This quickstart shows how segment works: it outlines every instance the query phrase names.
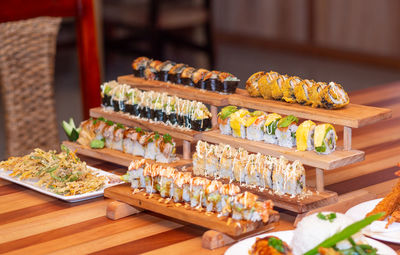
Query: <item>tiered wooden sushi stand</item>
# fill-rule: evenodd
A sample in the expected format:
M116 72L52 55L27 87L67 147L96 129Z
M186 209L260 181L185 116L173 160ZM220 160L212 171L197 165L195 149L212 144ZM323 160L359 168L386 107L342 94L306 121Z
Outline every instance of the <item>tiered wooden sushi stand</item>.
M132 127L141 127L147 130L157 131L161 133L169 133L173 138L183 140L183 159L169 164L175 167L190 166L191 150L191 143L201 140L213 143L221 143L228 144L236 148L241 147L251 152L277 156L283 155L290 160L299 160L305 165L315 168L315 187L308 187L308 195L303 197L293 197L265 192L254 192L266 199L272 199L277 207L297 213L300 217L309 211L338 202L338 194L324 189L324 172L365 160L365 152L352 149L352 128L359 128L391 117L391 110L382 108L354 104L350 104L339 110L316 109L311 107L250 97L245 90L237 89L237 94L225 95L180 85L157 81L150 81L128 75L118 77L118 82L126 84L138 89L163 92L186 99L200 101L211 106L213 130L201 132L173 127L132 117L127 114L96 108L90 110L90 116L96 118L100 117ZM319 155L312 151L300 152L293 148L287 148L261 142L247 140L220 134L217 125L218 106L233 105L286 115L292 114L299 118L334 124L339 130L343 129L343 146L329 155ZM196 211L161 203L162 198L155 194L150 198L143 192L133 194L131 189L127 184L110 188L105 191L105 196L121 202L112 202L108 208L107 215L114 220L139 212L143 209L152 211L207 228L215 230L207 232L203 238L203 247L216 248L221 245L229 243L240 237L248 236L270 228L279 219L279 215L273 215L267 224L260 224L244 222L237 224L227 224L215 215L207 215ZM63 143L72 149L77 149L78 153L127 166L131 160L137 157L107 149L96 150L74 143Z

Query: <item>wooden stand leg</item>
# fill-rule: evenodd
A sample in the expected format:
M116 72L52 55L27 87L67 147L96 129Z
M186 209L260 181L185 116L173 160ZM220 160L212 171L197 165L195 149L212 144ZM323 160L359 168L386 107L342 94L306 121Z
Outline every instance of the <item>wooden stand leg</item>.
M191 143L188 141L184 140L183 143L183 159L191 159Z
M210 250L222 247L233 243L235 240L229 236L220 232L213 230L208 230L203 234L202 239L202 247Z
M218 115L218 107L216 106L211 105L210 110L211 110L212 118L212 127L216 127L218 125L217 121Z
M117 220L140 212L143 210L134 207L128 204L117 201L113 201L108 204L107 208L106 213L107 218L114 220Z
M351 150L352 145L352 129L350 127L346 127L345 125L343 132L343 142L344 150Z
M319 168L316 168L316 189L319 193L320 192L324 191L324 170Z

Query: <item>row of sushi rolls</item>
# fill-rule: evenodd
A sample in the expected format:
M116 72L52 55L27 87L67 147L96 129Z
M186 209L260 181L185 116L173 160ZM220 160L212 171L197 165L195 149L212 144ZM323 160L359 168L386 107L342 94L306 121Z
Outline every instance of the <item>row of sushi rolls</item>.
M154 121L174 126L200 131L204 131L211 128L211 114L206 105L200 102L192 100L187 100L174 96L170 96L165 93L161 93L153 91L142 91L125 84L120 84L115 81L112 81L101 84L101 89L102 105L104 109L126 113L133 117L150 121Z
M246 191L242 192L239 186L232 184L224 184L217 180L210 180L206 178L195 176L190 172L181 171L171 167L148 163L144 160L136 160L131 163L127 172L122 178L127 182L131 183L131 186L135 191L142 190L151 195L157 193L162 197L170 200L176 203L187 203L192 208L202 211L218 213L218 217L230 217L235 220L245 220L255 222L259 221L268 222L270 214L273 213L273 204L271 200L260 200L257 195Z
M206 90L217 92L224 94L231 94L235 92L240 80L235 76L227 72L215 71L211 71L201 68L197 69L182 63L176 63L168 60L163 62L158 60L153 60L146 57L139 57L132 62L133 73L135 77L139 77L148 80L155 80L179 84Z
M265 99L278 100L290 103L298 103L298 104L311 106L315 108L318 107L329 109L339 109L349 104L349 96L340 84L333 82L318 82L307 79L302 79L296 76L282 75L274 71L266 72L261 71L255 73L249 77L246 83L246 89L251 97L262 97Z
M80 144L88 146L92 148L107 148L112 149L136 156L140 156L152 160L163 163L169 163L177 160L175 152L176 150L176 146L175 142L169 134L162 135L157 132L150 132L146 131L141 128L130 128L120 124L105 119L102 117L100 118L93 118L83 121L80 125L80 132L77 141Z
M268 114L262 111L257 111L249 112L246 108L239 109L235 106L226 106L218 113L218 120L220 132L222 134L255 141L264 141L264 142L290 148L296 147L297 151L314 151L319 154L329 154L336 150L336 146L337 136L334 127L330 124L322 124L316 125L313 121L309 120L304 121L298 126L299 119L293 115L289 115L284 117L275 113Z

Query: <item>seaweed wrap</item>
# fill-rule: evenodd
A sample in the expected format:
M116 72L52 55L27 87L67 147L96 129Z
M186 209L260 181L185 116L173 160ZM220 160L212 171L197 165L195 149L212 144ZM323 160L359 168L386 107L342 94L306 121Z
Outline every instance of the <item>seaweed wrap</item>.
M168 73L168 81L173 82L171 83L181 84L181 74L184 69L188 67L186 64L179 63L181 64L177 64L170 69Z
M205 89L211 91L217 91L218 83L218 75L221 73L218 71L213 71L209 72L204 76L203 81L205 85Z
M157 73L158 73L160 69L159 69L162 63L161 61L157 60L152 60L147 66L144 71L144 78L148 80L158 80L158 78Z
M237 111L230 115L230 125L232 129L232 134L234 137L243 138L243 139L246 138L246 126L245 126L247 118L251 117L250 116L250 114L248 110L244 109L241 109Z
M310 105L315 108L318 107L323 107L322 98L323 93L322 92L327 85L326 83L322 82L317 82L311 87L310 96L309 95L310 101Z
M270 113L272 114L268 114L264 123L263 132L264 132L263 139L266 143L274 144L278 144L278 140L276 135L276 131L279 120L283 117L281 115L274 113Z
M349 99L348 95L345 91L341 85L333 82L331 82L322 90L321 94L322 92L321 98L322 98L321 102L324 108L331 109L337 109L342 108L348 104L349 103Z
M208 109L203 103L199 102L193 102L194 104L192 107L190 114L191 120L190 118L191 124L191 129L198 131L204 131L211 128L211 114L208 110Z
M314 136L314 145L315 151L319 154L329 154L336 150L336 146L337 136L334 127L330 124L320 124L315 127Z
M194 84L192 80L192 76L195 71L195 68L191 67L186 67L182 72L180 76L181 82L184 85L194 87Z
M294 91L297 103L304 105L310 105L310 97L311 89L314 84L314 81L308 80L304 80L300 83L296 84Z
M167 98L167 102L165 103L164 110L164 122L167 122L171 124L171 125L175 125L178 123L177 118L177 111L176 107L177 97L173 97L169 96Z
M229 73L225 72L221 72L218 74L217 87L217 91L223 94L230 94L235 93L236 89L239 84L240 80L235 76Z
M246 128L246 137L248 140L257 141L262 141L263 139L264 134L263 132L263 128L267 114L265 112L261 111L255 111L250 113L250 117L247 119L245 124Z
M199 89L206 89L206 88L205 84L203 80L206 74L211 72L205 69L197 69L192 75L192 81L195 87Z
M303 81L298 77L294 76L286 79L282 87L283 95L282 100L289 103L296 103L296 97L294 91L295 86Z
M278 145L281 146L291 148L295 146L296 146L296 132L297 128L298 118L292 115L289 115L284 118L280 119L277 125L277 128L275 132L278 140Z
M117 86L112 90L112 104L114 111L118 112L121 111L125 112L125 103L127 100L127 92L130 88L129 86L124 84L125 85Z
M145 57L139 57L135 59L132 64L133 71L133 75L136 77L142 77L142 79L145 75L144 74L145 69L150 62L151 61L149 58Z
M113 91L115 87L119 85L115 80L112 81L103 83L101 86L101 93L102 103L103 107L111 107L113 106L112 97L112 91Z
M259 89L261 96L265 99L273 99L272 95L273 91L273 88L272 83L277 81L276 80L279 78L279 74L276 72L271 71L271 72L266 73L259 79L258 83Z
M170 79L168 79L168 74L172 67L176 65L176 63L168 60L166 61L165 61L160 65L158 67L159 71L157 72L156 73L156 78L157 80L166 82Z
M261 96L259 89L259 84L258 82L261 77L265 74L263 71L259 71L261 72L257 72L250 76L246 82L246 89L250 95L250 96L254 97L258 97Z
M227 106L223 108L222 108L220 112L218 113L218 117L217 121L219 125L220 132L221 134L230 135L232 134L232 129L230 125L230 118L231 114L232 114L238 110L236 106Z
M166 93L161 93L163 94L157 93L155 99L152 100L151 109L152 113L151 115L153 120L155 121L159 121L163 122L167 120L164 120L164 111L163 113L164 102L166 101L167 95Z
M300 124L296 132L296 136L297 150L300 151L310 151L314 150L314 130L316 126L316 125L313 121L309 120L307 120Z

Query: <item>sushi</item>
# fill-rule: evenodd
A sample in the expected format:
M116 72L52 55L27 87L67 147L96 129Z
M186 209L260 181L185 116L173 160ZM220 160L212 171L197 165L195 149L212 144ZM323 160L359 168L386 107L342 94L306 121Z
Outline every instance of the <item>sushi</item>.
M170 167L165 167L167 168L162 168L160 171L159 191L161 197L166 198L173 198L173 190L174 179L176 172L176 170L174 168Z
M231 94L235 93L237 87L238 87L240 80L235 76L229 73L225 72L221 72L218 74L217 87L217 91L223 94Z
M280 119L277 125L277 129L275 131L277 137L278 143L279 146L291 148L295 146L296 146L296 132L297 128L298 118L292 115L289 115L285 117L281 119Z
M267 114L265 112L259 111L255 111L250 113L250 117L248 118L247 119L245 124L246 130L246 137L248 140L257 141L262 141L263 139L263 135L264 135L262 130L264 125Z
M196 145L196 151L193 155L193 171L195 175L204 176L205 176L206 162L206 156L208 149L208 143L199 140Z
M189 67L185 64L180 63L175 65L169 70L168 75L168 81L172 82L173 83L181 84L181 74L185 68Z
M236 154L236 149L235 149L228 145L222 145L223 148L221 154L219 164L219 176L220 178L224 178L232 180L234 179L234 176L232 168L234 159Z
M211 71L209 71L205 69L197 69L197 70L193 72L192 77L192 81L195 87L199 89L206 89L206 86L204 82L204 77Z
M270 83L271 95L273 99L277 100L281 100L283 96L283 87L285 83L288 78L286 75L279 75L277 79L275 79Z
M211 91L217 91L218 83L218 75L221 73L218 71L213 71L209 72L204 76L203 81L205 85L205 89Z
M250 95L250 96L257 97L261 96L259 89L259 80L265 73L261 71L259 72L257 72L250 76L246 82L246 89Z
M208 185L209 185L210 181L210 180L200 177L195 177L191 179L190 202L190 206L193 208L201 208L205 203L206 199L205 194L205 190Z
M313 121L309 120L302 122L297 129L296 134L297 151L310 151L314 150L314 130L316 126L316 125Z
M250 113L248 110L244 109L241 109L235 112L230 115L230 125L232 129L232 134L234 137L243 138L243 139L246 138L246 126L245 128L246 119L250 117Z
M259 79L258 83L259 89L261 96L265 99L273 99L272 95L273 93L273 88L272 83L277 82L275 81L279 78L279 74L275 72L271 71L271 72L266 73Z
M147 160L143 159L142 160L132 161L129 166L128 169L127 173L128 177L127 178L130 183L131 183L131 187L134 189L141 188L145 188L145 179L143 173L144 168L146 165L146 161Z
M315 151L319 154L329 154L336 150L336 146L337 136L334 127L330 124L320 124L315 127L314 136L314 145Z
M219 127L221 134L227 135L231 135L232 133L232 129L230 125L230 116L238 110L236 106L227 106L223 108L222 109L218 114L218 118L217 121L219 125Z
M192 76L195 71L195 68L191 67L188 67L184 69L181 74L181 84L189 86L194 87L194 84L192 80Z
M302 80L298 77L294 76L290 77L288 77L283 84L282 89L283 95L282 100L289 103L295 103L296 101L296 97L294 92L294 88L295 88L297 84L301 83Z
M341 108L345 106L349 103L349 99L348 95L345 91L341 85L334 82L330 82L326 87L322 89L321 96L321 104L325 107L323 108L332 109L336 109Z
M162 62L158 60L153 60L147 65L144 71L144 78L148 80L157 80L158 78L157 74L160 70L160 68L162 64Z
M169 80L168 77L169 76L168 74L171 69L177 64L173 62L168 60L169 61L165 61L158 67L160 71L156 73L157 80L167 82Z
M190 172L176 172L174 178L172 195L173 195L174 202L190 202L190 185L192 176Z
M219 181L217 180L213 180L206 186L205 191L205 201L206 211L209 212L215 211L216 212L221 212L222 210L221 199L221 195L219 190L222 185L223 184Z
M273 205L271 201L264 201L266 202L257 201L259 196L246 191L235 196L232 207L232 218L236 220L245 220L255 222L260 221L267 222L269 218L269 213L265 213L272 210Z
M203 103L199 102L194 102L191 106L190 115L191 129L198 131L205 131L212 128L211 127L212 123L211 122L211 114Z
M119 85L115 80L101 84L101 90L102 106L108 108L106 107L111 107L113 106L112 97L112 92L115 87Z
M241 192L240 187L234 184L230 183L231 184L224 184L218 188L221 196L220 202L218 202L222 205L217 205L217 208L221 208L220 216L227 216L232 213L232 204L235 196L239 194Z
M127 85L120 85L122 86L117 86L111 91L112 97L112 106L114 110L114 111L118 112L120 111L125 112L125 103L127 100L127 91L131 88Z
M270 113L272 114L268 114L264 123L263 132L264 132L263 139L266 143L274 144L278 144L278 140L276 135L276 131L279 120L283 117L281 115L274 113Z
M151 61L149 58L145 57L140 57L136 59L132 62L133 74L134 76L139 77L145 77L144 73L145 69L147 66Z

